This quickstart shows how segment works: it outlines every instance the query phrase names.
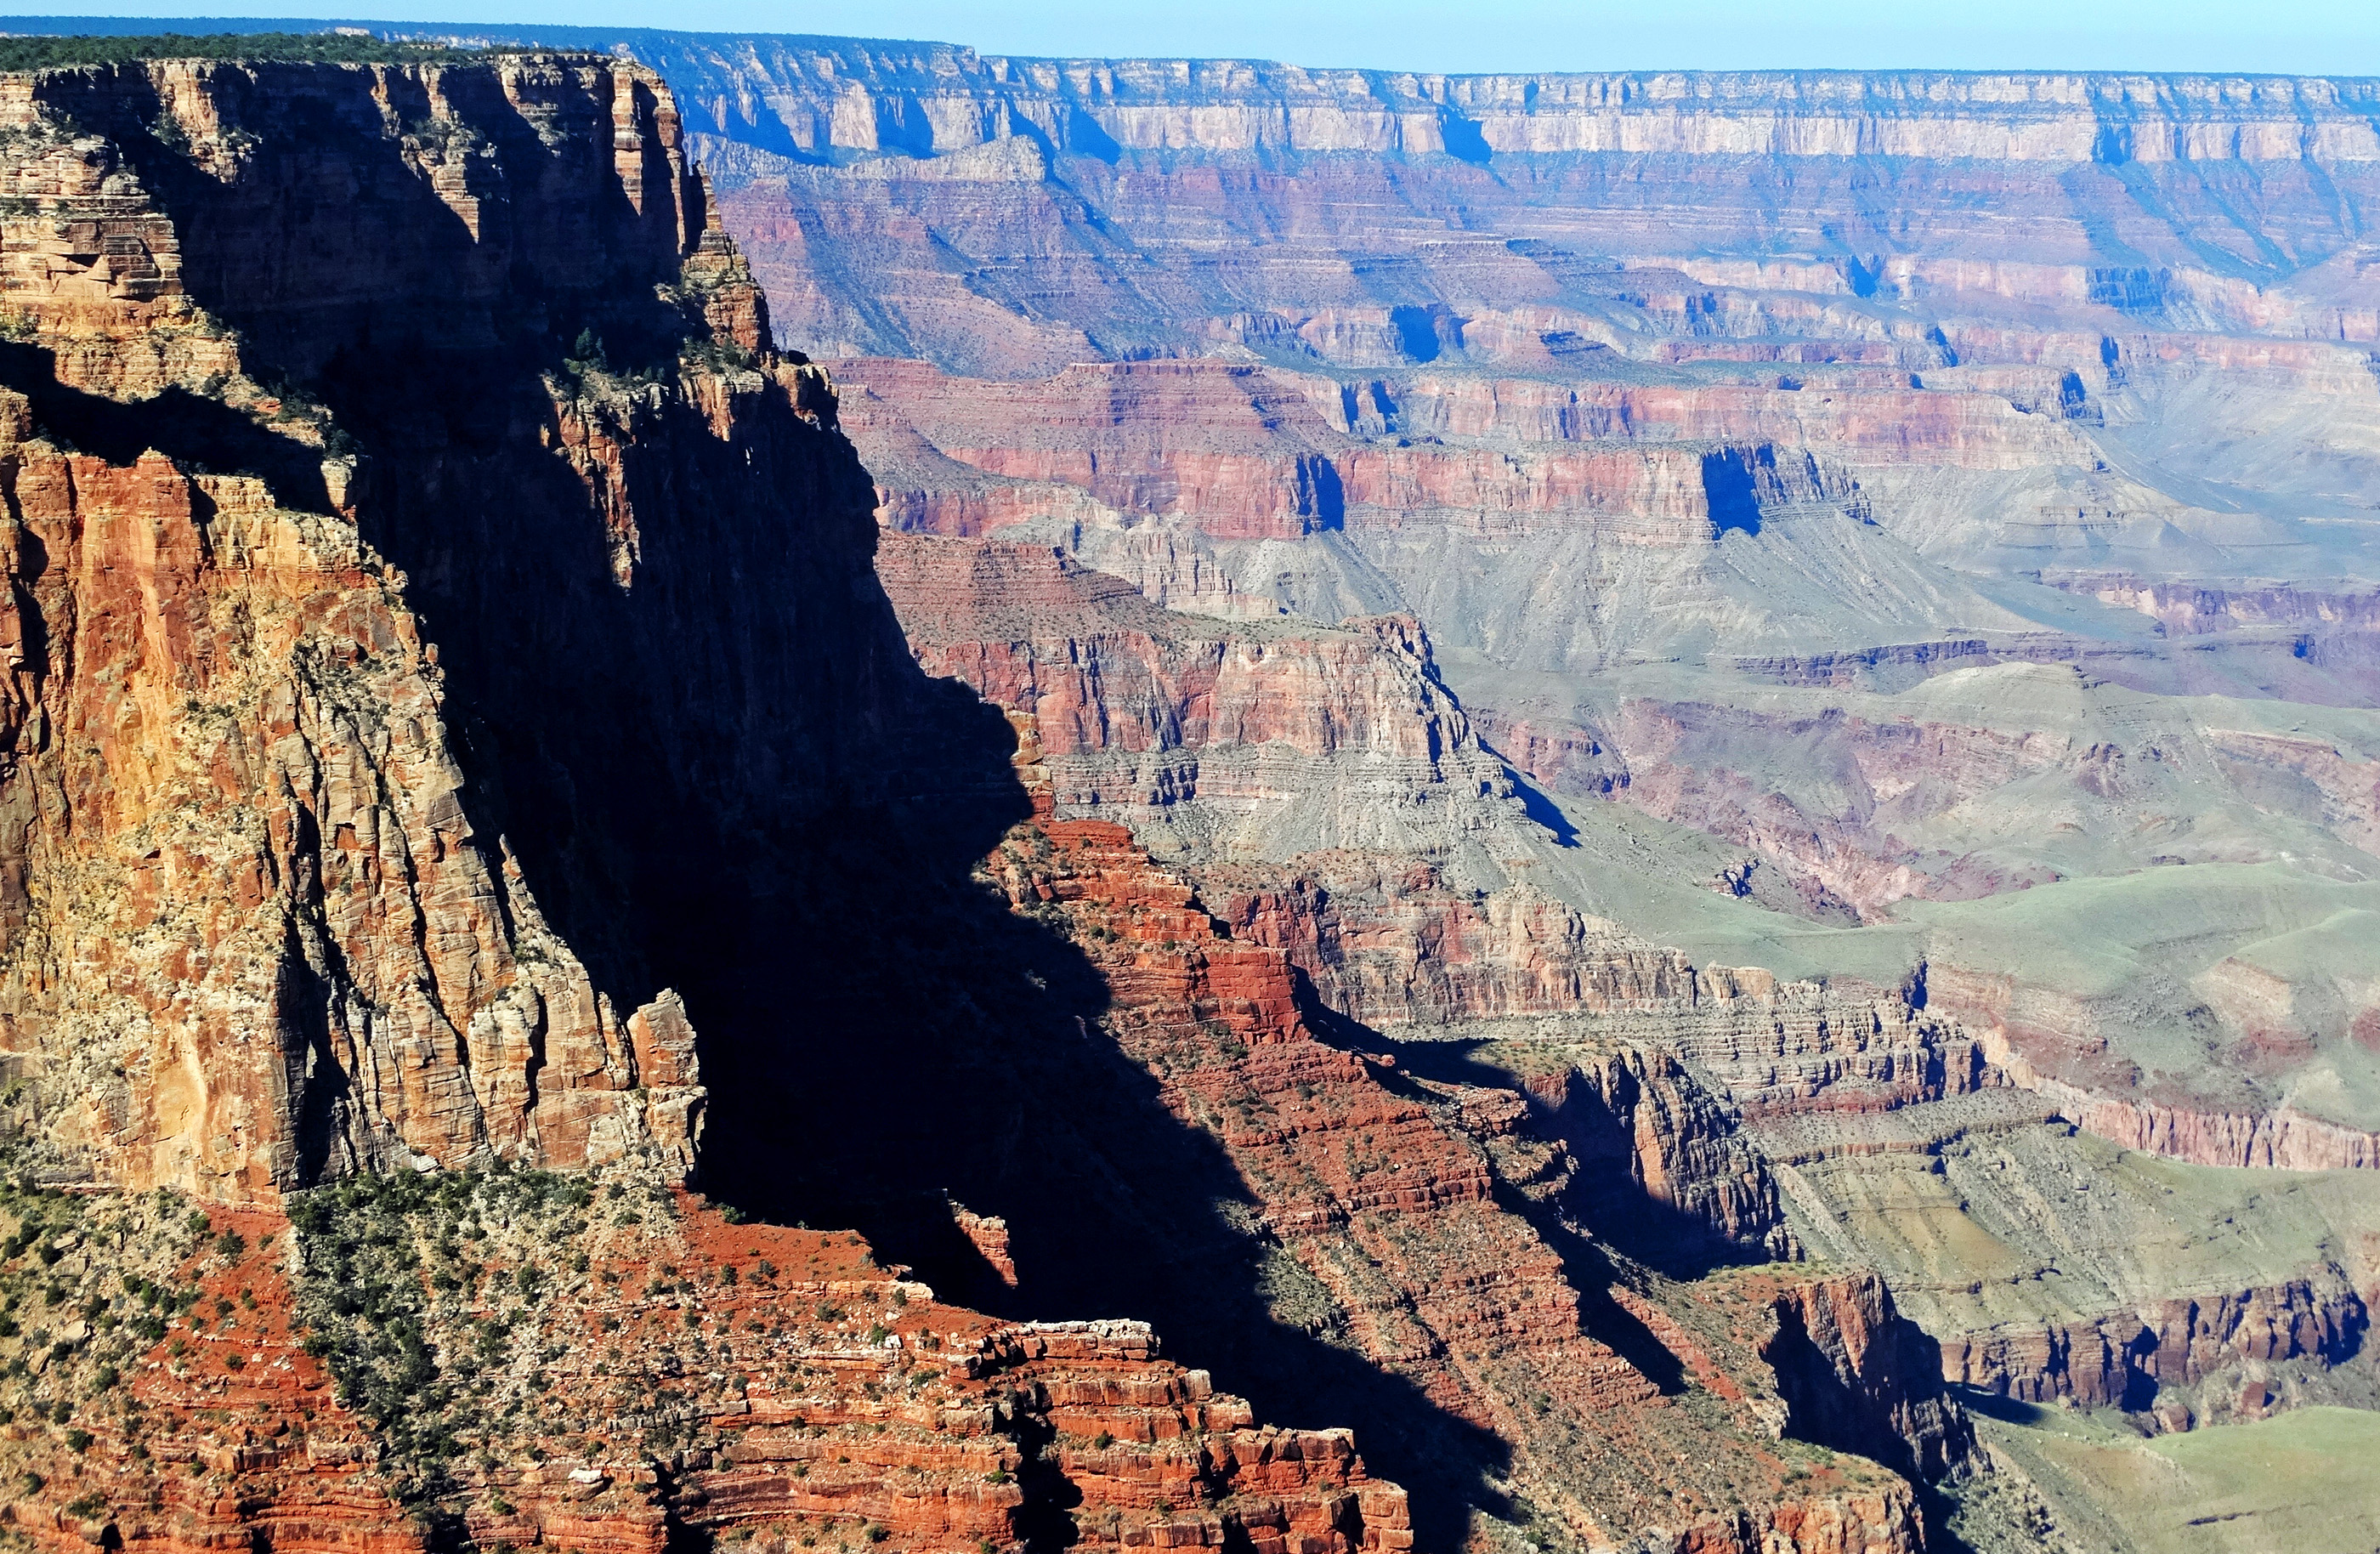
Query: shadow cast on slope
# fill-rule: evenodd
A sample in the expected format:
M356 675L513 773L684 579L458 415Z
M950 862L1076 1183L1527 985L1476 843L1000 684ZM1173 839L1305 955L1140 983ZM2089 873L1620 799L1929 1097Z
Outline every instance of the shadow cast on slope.
M1480 747L1504 763L1506 774L1528 818L1549 832L1559 846L1575 849L1579 844L1577 828L1552 797L1536 783L1536 780L1523 773L1517 765L1483 739Z
M1572 1086L1564 1106L1555 1109L1517 1073L1479 1058L1483 1039L1391 1039L1342 1016L1329 1017L1356 1033L1372 1050L1392 1052L1401 1070L1432 1081L1511 1091L1527 1104L1530 1130L1538 1137L1561 1146L1572 1159L1571 1184L1559 1201L1561 1217L1629 1259L1673 1279L1691 1281L1724 1269L1774 1261L1767 1248L1732 1240L1706 1220L1648 1193L1634 1169L1634 1121L1613 1111L1600 1095L1585 1086Z
M1516 1091L1527 1101L1532 1131L1570 1149L1576 1166L1567 1190L1553 1203L1535 1202L1499 1183L1499 1202L1532 1223L1560 1257L1567 1280L1580 1292L1583 1325L1671 1396L1691 1387L1682 1360L1610 1293L1612 1287L1647 1270L1688 1281L1722 1269L1775 1260L1763 1247L1734 1243L1706 1222L1649 1196L1626 1167L1628 1125L1607 1111L1580 1107L1577 1087L1559 1116L1516 1074L1478 1058L1478 1040L1388 1041L1340 1016L1342 1040L1354 1032L1394 1055L1400 1071L1439 1082ZM1904 1390L1914 1402L1953 1394L1940 1381L1940 1347L1904 1316L1870 1340L1882 1360L1852 1378L1814 1342L1799 1317L1782 1310L1778 1333L1761 1352L1788 1406L1788 1435L1876 1460L1906 1478L1913 1490L1926 1548L1937 1554L1969 1554L1968 1547L1949 1526L1954 1505L1941 1487L1953 1463L1920 1458L1918 1446L1897 1429L1889 1399L1874 1395L1877 1383L1897 1370L1915 1382Z
M724 427L679 396L583 374L565 343L589 327L609 341L684 328L641 273L504 309L417 276L487 274L482 245L366 123L343 110L305 115L302 140L263 140L242 176L269 187L335 175L359 192L337 218L354 230L392 232L412 299L294 308L237 261L255 188L196 176L152 145L142 176L173 203L197 299L247 334L256 360L317 393L362 450L352 498L367 540L407 575L407 596L435 642L473 830L504 840L544 915L619 1005L674 986L693 1016L710 1101L701 1185L761 1216L856 1229L951 1293L1011 1317L1138 1316L1271 1423L1354 1427L1373 1470L1407 1485L1422 1548L1453 1549L1506 1459L1494 1437L1439 1409L1411 1382L1273 1319L1257 1276L1260 1250L1225 1214L1247 1191L1217 1141L1168 1111L1151 1077L1100 1031L1109 989L1080 952L976 879L976 865L1027 811L1006 721L964 688L919 671L871 569L873 486L845 441L800 419L781 394L748 388ZM1011 1289L952 1223L944 1195L1009 1222L1020 1278ZM490 136L504 156L549 156L497 126Z
M1566 1281L1579 1296L1582 1329L1629 1361L1665 1394L1682 1393L1687 1386L1683 1364L1641 1319L1614 1298L1610 1289L1624 1277L1599 1242L1624 1251L1601 1227L1612 1222L1613 1198L1649 1199L1621 1173L1622 1191L1609 1195L1593 1190L1583 1174L1558 1203L1529 1199L1500 1177L1494 1187L1497 1207L1529 1224L1557 1255ZM1353 1053L1388 1053L1396 1062L1384 1080L1390 1089L1419 1104L1431 1105L1440 1099L1407 1077L1515 1092L1528 1102L1534 1124L1542 1123L1542 1106L1512 1074L1473 1058L1477 1041L1397 1041L1323 1004L1308 977L1296 972L1297 991L1310 1024L1322 1038Z
M327 511L328 492L322 467L322 453L298 439L276 431L238 409L175 386L145 401L128 403L63 384L57 377L54 352L23 343L0 342L0 383L28 397L34 431L69 449L91 455L115 466L131 466L148 450L164 454L187 472L259 477L280 505L311 511Z

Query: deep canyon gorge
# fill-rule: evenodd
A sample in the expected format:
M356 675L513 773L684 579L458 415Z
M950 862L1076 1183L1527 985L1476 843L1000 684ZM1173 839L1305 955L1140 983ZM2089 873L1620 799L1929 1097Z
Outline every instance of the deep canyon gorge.
M316 1551L1166 1548L1799 1554L2370 1548L2380 1506L2345 1470L2380 1402L2380 86L2352 79L1894 73L1437 76L1220 61L1004 59L946 44L557 29L445 44L378 37L127 48L0 72L0 1540L27 1548ZM2209 1454L2272 1449L2255 1500Z

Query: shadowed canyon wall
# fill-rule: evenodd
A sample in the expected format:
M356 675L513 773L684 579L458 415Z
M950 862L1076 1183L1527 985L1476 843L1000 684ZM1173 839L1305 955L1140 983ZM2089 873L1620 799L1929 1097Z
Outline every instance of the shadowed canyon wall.
M2375 1132L2373 787L2375 379L2368 83L2039 74L1448 78L1230 62L1009 61L939 45L644 34L617 41L674 71L787 341L832 358L888 531L885 576L920 658L1037 725L1057 815L1123 821L1239 937L1283 950L1340 1040L1427 1081L1506 1089L1598 1186L1562 1200L1614 1245L1687 1264L1758 1242L1886 1268L1961 1381L2128 1408L2155 1429L2362 1392L2367 1197L2325 1174L2366 1169ZM2244 1170L2308 1172L2321 1213L2259 1256L2258 1209L2203 1243L2180 1228ZM2113 1212L2066 1184L2097 1136L2178 1164L2125 1166ZM1966 1294L1953 1245L2035 1286L2022 1298ZM2150 1251L2073 1273L2129 1235Z
M6 1048L12 1186L5 1262L11 1526L45 1547L670 1548L727 1536L910 1548L1240 1547L1316 1553L1631 1541L1680 1548L1916 1549L1940 1515L1923 1479L1975 1465L1939 1378L1865 1361L1871 1329L1918 1341L1876 1285L1780 1268L1739 1291L1721 1264L1785 1245L1756 1168L1676 1067L1636 1068L1688 1121L1589 1184L1563 1131L1507 1079L1411 1072L1342 1025L1287 947L1243 936L1128 828L1062 811L1056 783L1105 704L1087 686L1073 725L929 672L1000 662L953 631L950 663L920 662L876 573L876 500L823 371L773 348L768 307L686 155L674 100L643 66L581 55L499 54L483 62L305 67L182 60L9 77L6 451L11 576ZM1537 824L1445 691L1411 619L1240 646L1152 613L1125 642L1205 710L1119 747L1159 758L1238 737L1444 788L1443 811L1487 828ZM1708 1223L1709 1258L1676 1269L1636 1258L1587 1222L1640 1196ZM1255 816L1281 773L1215 761L1204 794ZM1361 846L1406 847L1439 814L1372 826L1334 799ZM1779 1346L1787 1313L1850 1301L1867 1314ZM1322 528L1339 500L1313 466L1285 512ZM885 575L927 582L923 540L891 536Z
M218 1206L205 1232L145 1193L15 1206L23 1458L39 1538L338 1547L399 1516L392 1546L658 1547L729 1536L942 1547L1906 1548L1941 1545L1990 1461L1947 1385L2119 1407L2162 1430L2364 1395L2374 1251L2373 635L2372 107L2356 83L2059 77L1426 78L1223 63L1001 61L939 45L613 35L646 62L548 53L334 68L176 62L6 79L10 764L0 782L6 1111L27 1169L54 1187L178 1190Z

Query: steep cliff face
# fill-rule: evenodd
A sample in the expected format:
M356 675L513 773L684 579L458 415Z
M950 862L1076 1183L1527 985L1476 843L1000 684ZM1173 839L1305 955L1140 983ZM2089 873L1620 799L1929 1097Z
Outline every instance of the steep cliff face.
M2349 1362L2359 1354L2369 1328L2369 1314L2361 1296L2332 1269L2323 1274L2213 1296L2157 1301L2143 1310L2024 1331L1966 1335L1943 1348L1944 1372L1965 1384L2032 1402L2059 1400L2150 1412L2169 1429L2262 1414L2281 1399L2269 1383L2293 1360L2313 1373Z
M11 1520L40 1544L416 1548L506 1541L651 1551L684 1529L868 1529L870 1542L1221 1542L1349 1550L1409 1545L1400 1490L1367 1475L1344 1432L1266 1432L1200 1375L1160 1365L1145 1326L1020 1326L948 1306L870 1263L856 1236L756 1229L671 1196L716 1105L704 1179L749 1201L817 1185L782 1172L787 1144L832 1168L899 1135L855 1114L815 1019L785 1015L786 989L836 975L881 1018L880 983L912 989L911 1037L954 1044L993 1008L1014 1043L1063 1017L1000 1003L1037 958L1092 1008L1079 956L985 895L967 868L1026 808L1003 720L914 664L871 574L870 500L820 373L768 350L765 306L683 159L666 89L639 66L585 58L502 55L485 64L307 68L177 62L13 79L12 328L0 466L10 497L7 1033L12 1162L102 1194L96 1218L47 1193L19 1203L8 1259L9 1450L27 1475ZM926 988L881 931L901 919L1008 944ZM818 1140L775 1132L786 1083L838 1119ZM1062 1157L1024 1199L1060 1197L1095 1156ZM1017 1302L1095 1288L1063 1269L1011 1293ZM170 1188L242 1208L189 1220ZM630 1330L645 1390L622 1392Z
M1492 1439L1512 1454L1502 1471L1545 1523L1599 1544L1623 1534L1688 1548L1832 1548L1841 1537L1914 1547L1925 1524L1907 1490L1850 1480L1797 1491L1765 1439L1787 1427L1765 1405L1788 1366L1731 1323L1731 1293L1670 1281L1597 1246L1571 1213L1614 1191L1593 1126L1543 1123L1515 1090L1420 1068L1403 1079L1395 1059L1326 1046L1302 1015L1292 964L1280 950L1227 937L1182 879L1155 865L1121 826L1047 818L1013 834L990 867L1014 900L1064 914L1116 992L1111 1022L1123 1049L1158 1075L1166 1108L1217 1141L1242 1184L1264 1252L1269 1313L1407 1379L1443 1411L1431 1449L1459 1454ZM1688 1215L1741 1208L1739 1232L1762 1214L1758 1169L1739 1153L1732 1162L1745 1179L1704 1203L1712 1161L1687 1159L1670 1182L1656 1122L1646 1115L1637 1163L1658 1173L1639 1193L1682 1187ZM1872 1378L1877 1409L1907 1403L1955 1433L1963 1422L1931 1372ZM1741 1406L1716 1414L1672 1402L1689 1385ZM1618 1106L1637 1111L1624 1058L1609 1079ZM1958 1454L1916 1457L1897 1445L1893 1454L1938 1475ZM1688 1148L1724 1158L1725 1145L1686 1130ZM1027 723L1028 779L1049 802ZM1709 1455L1705 1465L1677 1453L1690 1440ZM1326 1366L1304 1386L1335 1386Z
M383 564L337 517L283 510L255 479L189 474L153 451L124 468L28 437L26 400L15 395L19 437L5 448L14 542L12 825L9 1063L46 1097L62 1160L130 1187L167 1183L242 1202L338 1171L500 1157L596 1163L652 1147L682 1173L691 1166L701 1098L684 1012L669 993L632 1014L618 1012L545 923L501 839L476 831L458 797L466 781L443 728L435 659Z
M1709 152L1808 156L1880 155L2058 162L2226 157L2260 162L2362 158L2374 149L2360 83L2035 73L1987 79L1923 72L1880 75L1842 72L1452 77L1422 73L1313 69L1257 61L1014 61L949 45L806 39L753 60L686 34L645 33L638 41L667 56L714 129L790 151L891 150L923 157L1036 129L1060 150L1151 149L1399 152ZM792 85L791 103L717 99L709 92L735 81ZM830 114L813 111L800 88L856 78L851 103Z
M1763 1353L1778 1369L1781 1394L1795 1427L1814 1439L1870 1453L1931 1478L1972 1463L1977 1449L1972 1427L1939 1385L1944 1367L1938 1345L1896 1310L1890 1294L1875 1274L1864 1273L1806 1283L1779 1293L1772 1306L1777 1326Z
M1578 1172L1575 1211L1589 1220L1620 1214L1632 1198L1640 1202L1639 1223L1622 1228L1605 1219L1603 1232L1626 1234L1642 1255L1706 1258L1716 1247L1741 1254L1753 1246L1789 1256L1796 1249L1785 1227L1776 1184L1761 1156L1740 1136L1723 1102L1697 1083L1670 1050L1627 1047L1578 1061L1549 1075L1529 1077L1527 1090L1547 1110L1547 1131L1566 1145Z
M14 1524L42 1545L439 1548L500 1542L647 1551L690 1535L859 1536L900 1548L1211 1545L1341 1553L1550 1536L1715 1549L1914 1548L1925 1524L1912 1487L1884 1467L1779 1440L1776 1412L1678 1401L1768 1399L1774 1378L1733 1302L1605 1253L1567 1215L1568 1155L1509 1089L1405 1074L1318 1037L1289 955L1232 936L1121 826L1057 814L1050 769L1228 744L1441 788L1446 813L1506 825L1522 807L1440 687L1409 620L1230 639L1111 598L1028 549L980 556L1066 633L953 631L941 647L1020 703L1026 784L1006 718L917 664L869 567L875 503L820 372L768 350L767 310L683 161L668 93L639 67L552 55L460 67L138 66L19 83L18 334L8 348L14 601L7 1115L27 1165L97 1196L34 1195L10 1244L11 1454L32 1477ZM852 1225L990 1313L945 1305L845 1235L749 1224L752 1215ZM1160 1363L1148 1328L1037 1320L1081 1310L1138 1314L1225 1379ZM1265 793L1219 759L1184 803L1248 807ZM894 578L941 576L925 539L889 548ZM1331 1421L1354 1416L1414 1510ZM671 1190L692 1169L732 1214ZM199 1224L159 1187L225 1204Z
M687 1172L702 1106L689 1029L674 995L598 985L548 921L460 761L451 686L396 569L365 535L387 516L363 488L423 473L388 471L286 379L371 338L486 346L516 269L565 249L557 292L672 273L702 249L702 200L648 72L535 60L479 73L164 64L12 80L8 285L11 691L6 723L8 1063L43 1095L58 1166L132 1186L168 1183L231 1201L259 1200L337 1172L504 1159L596 1163L638 1153ZM517 200L483 131L535 122L555 150ZM338 232L304 221L292 188L344 179L361 187L335 206ZM479 137L471 179L439 156ZM732 284L733 262L715 233L706 262ZM431 276L445 227L460 268ZM454 307L429 306L431 285L454 286Z
M1320 846L1407 853L1522 810L1500 761L1481 749L1461 710L1437 682L1426 638L1410 618L1359 619L1334 629L1300 623L1232 625L1157 608L1138 591L1049 550L887 533L880 543L879 569L923 667L968 684L991 703L1033 719L1055 802L1070 814L1115 816L1203 854L1295 852Z

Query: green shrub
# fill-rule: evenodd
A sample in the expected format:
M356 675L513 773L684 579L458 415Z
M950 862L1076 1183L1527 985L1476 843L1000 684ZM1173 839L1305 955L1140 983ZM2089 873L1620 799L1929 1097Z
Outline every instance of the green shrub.
M24 37L0 39L0 71L29 71L164 58L195 58L331 64L448 62L487 57L485 52L329 33L263 32L260 33Z

